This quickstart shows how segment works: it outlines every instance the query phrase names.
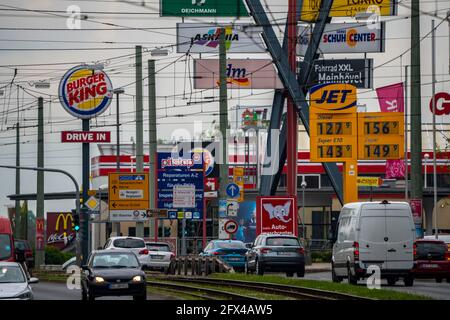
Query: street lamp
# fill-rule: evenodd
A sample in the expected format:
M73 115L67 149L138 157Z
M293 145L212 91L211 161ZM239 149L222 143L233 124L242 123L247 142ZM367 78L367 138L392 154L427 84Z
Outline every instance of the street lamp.
M429 158L429 154L427 153L425 154L424 155L425 162L424 165L424 188L427 188L427 162Z
M302 227L303 239L307 238L306 237L305 226L304 220L305 222L305 190L307 186L307 184L303 177L302 183L301 181L302 195Z
M120 173L120 129L119 131L120 125L120 121L119 116L120 118L119 105L119 95L124 93L126 91L122 88L118 88L113 90L113 94L116 94L116 171Z

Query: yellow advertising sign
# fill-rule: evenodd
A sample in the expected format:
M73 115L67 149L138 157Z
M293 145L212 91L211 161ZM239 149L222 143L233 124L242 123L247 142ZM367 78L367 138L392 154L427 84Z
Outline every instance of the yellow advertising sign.
M393 0L373 0L369 1L353 0L334 0L332 6L329 16L332 17L355 17L359 13L365 12L372 13L382 16L392 16L397 14L397 1ZM302 8L302 14L300 18L301 21L314 22L317 20L321 4L321 0L304 0Z
M404 112L370 112L368 113L358 113L358 159L365 160L389 160L402 159L404 156Z
M149 206L149 177L148 173L109 173L109 206L110 210L146 210Z
M236 200L239 202L245 201L244 200L244 167L234 167L233 172L233 182L239 186L240 191L239 196Z
M357 182L358 186L377 187L381 185L383 181L382 180L381 178L377 177L362 177L362 176L357 178Z
M357 109L356 107L357 103L357 90L356 86L348 84L323 84L312 87L309 92L310 106L310 112L313 113L356 113Z

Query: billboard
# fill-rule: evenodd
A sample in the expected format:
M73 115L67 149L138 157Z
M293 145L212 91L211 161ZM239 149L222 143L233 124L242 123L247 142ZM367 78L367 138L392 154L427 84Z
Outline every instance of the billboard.
M65 248L75 241L76 233L73 229L73 217L71 212L48 212L46 222L46 241L47 245L53 246L61 250Z
M397 14L397 1L393 0L360 1L338 0L334 0L329 15L331 17L355 17L357 13L366 12L374 13L380 16L391 16ZM303 2L300 20L310 22L316 21L320 8L321 0L305 0Z
M220 27L214 24L204 23L177 23L177 53L219 53ZM241 24L236 24L233 26L225 26L225 40L226 48L228 53L263 53L267 51L260 36L255 37L250 34L243 31L245 25Z
M352 84L361 89L364 88L372 88L373 84L373 59L334 59L330 60L315 60L308 82L308 86L314 86L319 84L332 83Z
M188 17L235 17L248 16L247 10L242 0L225 1L223 0L160 0L160 15L163 16Z
M95 70L85 65L80 65L69 70L62 78L59 85L58 93L61 104L66 111L70 114L81 119L89 119L99 115L105 111L109 106L112 100L113 96L112 92L113 88L111 81L105 72L101 70Z
M257 196L256 235L263 233L280 234L289 234L298 236L298 229L297 204L296 197L284 196Z
M384 52L385 48L384 42L385 40L385 24L383 22L370 25L363 23L342 23L326 24L317 53L331 54L348 53L369 53ZM299 38L298 36L297 55L304 56L310 41L312 31L310 26L299 26L298 30Z
M281 89L283 86L273 65L271 59L228 59L226 68L227 80L227 86L231 89ZM194 59L194 89L213 89L219 87L219 59Z

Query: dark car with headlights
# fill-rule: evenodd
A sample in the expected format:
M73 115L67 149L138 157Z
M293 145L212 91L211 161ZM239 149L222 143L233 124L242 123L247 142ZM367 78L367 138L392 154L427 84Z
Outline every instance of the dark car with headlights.
M82 291L82 300L88 300L92 301L101 296L133 296L134 300L146 300L147 295L146 290L146 282L145 273L141 270L141 266L137 257L134 253L127 250L102 250L92 252L88 260L88 264L82 267L83 270L81 279Z
M286 272L287 277L292 277L296 272L298 277L303 277L305 272L305 252L297 237L291 235L273 234L261 234L256 238L252 247L246 254L247 257L245 267L246 273L255 272L260 275L263 275L265 271Z
M445 279L450 284L450 254L447 249L447 245L444 241L427 238L429 239L420 239L415 241L414 248L414 267L412 271L416 279L417 278L434 278L439 283Z

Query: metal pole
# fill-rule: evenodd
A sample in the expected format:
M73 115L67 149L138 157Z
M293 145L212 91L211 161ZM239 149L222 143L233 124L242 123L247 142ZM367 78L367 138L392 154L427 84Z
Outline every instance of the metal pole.
M305 194L306 182L304 179L302 182L302 233L303 239L306 239L305 220Z
M411 198L422 200L423 196L423 186L422 163L422 159L421 155L422 151L422 143L421 90L421 63L420 58L421 54L420 47L420 11L419 0L412 0L411 7L411 76L411 92L410 96L411 116L411 141L415 141L411 145Z
M287 194L291 196L297 196L297 157L298 159L297 150L298 128L297 109L291 96L288 98L287 115L287 127L288 131L287 136L287 173L286 177L287 181ZM296 36L297 38L296 0L289 0L288 21L288 59L291 70L295 72L296 68Z
M427 188L427 164L429 156L430 155L426 154L424 156L424 188Z
M182 225L182 238L181 255L186 255L186 240L185 236L186 228L186 222L185 215L184 217L185 212L183 212Z
M120 91L116 91L116 170L119 174L120 172L121 163L120 158L120 100ZM113 232L115 232L118 237L120 233L120 222L113 222Z
M148 60L148 79L149 113L149 196L150 194L149 208L152 209L157 207L156 203L155 194L156 189L155 180L157 176L154 169L156 161L155 160L157 153L157 134L156 111L156 90L155 67L155 60ZM156 243L158 236L158 219L155 215L154 222L154 239Z
M219 47L219 89L220 93L219 106L220 120L221 145L221 149L222 163L220 166L220 180L219 199L226 199L226 187L228 183L228 177L229 175L227 163L228 163L227 154L227 137L228 115L227 92L226 58L225 28L220 28Z
M48 172L61 173L67 176L71 179L75 186L76 208L76 213L80 215L80 189L78 184L76 180L71 174L66 171L58 169L47 168L39 167L20 167L16 166L0 165L0 168L26 170L41 172ZM79 266L81 265L80 254L78 236L77 238L77 265ZM37 251L36 253L36 259L37 257Z
M20 209L20 200L16 200L15 203L15 224L14 233L15 237L19 238L21 231L23 223L21 218ZM20 166L20 131L19 122L17 122L16 125L16 166ZM20 170L16 168L15 177L15 194L18 195L20 194Z
M434 216L435 228L435 236L438 240L438 215L437 210L438 212L437 201L437 161L436 157L437 153L436 126L436 103L435 99L436 67L436 54L435 31L435 21L433 18L432 23L432 102L433 110L432 114L433 132L433 195L434 193L433 202L434 212L435 218Z
M37 167L44 167L44 121L43 102L43 98L39 96L38 101L38 118L37 157ZM36 203L36 218L44 218L44 171L37 171L37 180ZM44 248L40 249L36 248L36 265L39 269L41 265L45 264L45 253Z
M404 112L405 118L404 124L405 122L405 130L404 128L405 134L405 201L408 201L408 164L408 132L408 66L405 66L405 108Z
M82 143L82 192L83 206L80 213L81 249L81 258L82 264L86 264L89 253L89 216L87 208L85 204L89 197L88 193L90 186L90 143ZM90 131L90 119L82 119L82 131Z
M142 80L142 46L136 46L136 57L135 55L136 63L136 173L144 173L143 166L144 151L143 148L143 103ZM143 238L144 236L144 226L143 222L136 222L136 236Z

